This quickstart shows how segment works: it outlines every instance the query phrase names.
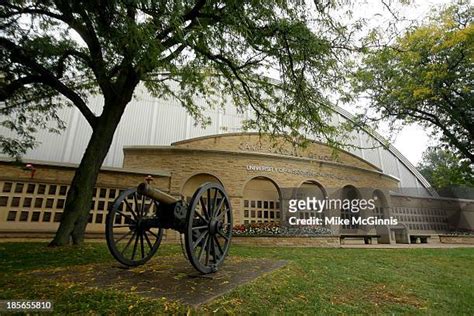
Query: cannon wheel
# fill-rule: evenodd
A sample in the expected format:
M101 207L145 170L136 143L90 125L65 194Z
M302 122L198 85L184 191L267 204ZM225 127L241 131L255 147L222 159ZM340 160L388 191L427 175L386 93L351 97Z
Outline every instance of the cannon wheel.
M144 220L149 219L154 217L159 203L140 195L136 192L136 188L132 188L124 191L117 197L108 213L106 221L106 238L108 247L111 253L117 261L127 266L136 266L144 264L155 254L159 247L163 233L163 229L157 228L147 227Z
M191 201L188 212L186 221L185 242L186 254L192 265L199 271L204 274L216 272L218 268L223 262L229 250L232 234L232 227L233 222L230 201L223 188L220 184L214 183L205 183L198 188Z

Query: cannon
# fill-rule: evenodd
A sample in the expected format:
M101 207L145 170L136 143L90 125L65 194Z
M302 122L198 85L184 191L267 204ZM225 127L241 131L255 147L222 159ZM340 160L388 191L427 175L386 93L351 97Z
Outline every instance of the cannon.
M177 198L153 187L148 180L137 187L122 191L110 207L106 220L106 237L108 248L115 259L122 264L129 267L139 266L147 262L157 251L161 243L164 229L171 229L180 232L181 242L184 236L184 247L183 252L195 269L204 274L216 272L223 262L228 252L231 243L233 222L230 201L223 187L218 183L207 182L201 185L195 192L192 198L188 202L183 198Z

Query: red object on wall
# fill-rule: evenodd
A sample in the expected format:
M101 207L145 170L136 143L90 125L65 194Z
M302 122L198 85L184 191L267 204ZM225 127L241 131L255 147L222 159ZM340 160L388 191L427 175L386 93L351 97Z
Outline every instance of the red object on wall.
M33 179L35 174L36 170L33 165L34 164L29 163L27 164L26 164L24 168L22 169L27 170L31 172L31 174L30 178Z

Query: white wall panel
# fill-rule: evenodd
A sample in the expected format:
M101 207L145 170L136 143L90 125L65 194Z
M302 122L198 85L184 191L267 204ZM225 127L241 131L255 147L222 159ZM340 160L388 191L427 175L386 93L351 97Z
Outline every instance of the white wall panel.
M394 155L384 148L380 151L382 152L382 157L384 169L384 173L400 178L400 175L398 171L397 164L397 159Z
M207 109L205 100L201 98L196 99L197 103L206 108L204 115L209 116L213 122L205 128L194 125L194 121L176 99L157 99L146 93L141 86L124 114L115 134L111 147L104 163L105 166L121 167L123 160L123 147L131 145L168 145L174 142L190 138L221 133L240 132L242 121L254 114L250 111L240 114L230 102L225 108ZM65 120L67 128L60 136L41 131L36 135L41 144L38 148L29 151L25 158L58 162L79 162L89 140L92 131L88 124L76 108L66 108L61 110L60 116ZM421 177L406 159L395 150L350 148L349 151L383 169L385 173L395 176L401 180L400 186L415 188L423 195L427 192L422 183L426 183L424 179L416 180ZM380 144L373 136L363 132L359 133L353 132L351 141L354 145L363 147L380 146ZM100 96L92 96L89 100L89 105L96 114L101 114L104 99ZM331 116L331 123L337 125L348 119L348 114L342 111L341 114ZM11 133L7 130L0 128L0 133L7 135Z

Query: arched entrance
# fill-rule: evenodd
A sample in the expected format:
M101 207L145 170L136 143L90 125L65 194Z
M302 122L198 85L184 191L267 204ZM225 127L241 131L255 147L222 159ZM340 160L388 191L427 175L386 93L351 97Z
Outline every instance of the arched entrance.
M270 222L279 222L281 214L280 207L281 196L278 187L271 179L264 177L256 177L247 182L244 188L243 197L243 218L244 224Z
M223 185L221 181L216 177L210 174L205 173L201 173L193 176L188 179L183 186L181 193L185 198L188 203L191 199L198 187L207 182L215 182L219 183Z
M327 195L325 190L322 185L317 182L312 180L309 180L302 183L299 187L296 194L296 198L299 200L304 200L307 198L314 198L318 201L321 201L325 199ZM322 218L324 209L320 210L319 209L314 211L298 211L298 218L303 219L308 219L311 217L315 217Z
M353 200L360 200L361 196L360 192L352 185L348 185L342 188L342 198L341 219L346 220L344 219L349 219L349 224L345 224L341 227L344 229L358 229L359 225L353 222L353 218L360 218L360 210L353 208ZM350 203L345 203L347 199Z

